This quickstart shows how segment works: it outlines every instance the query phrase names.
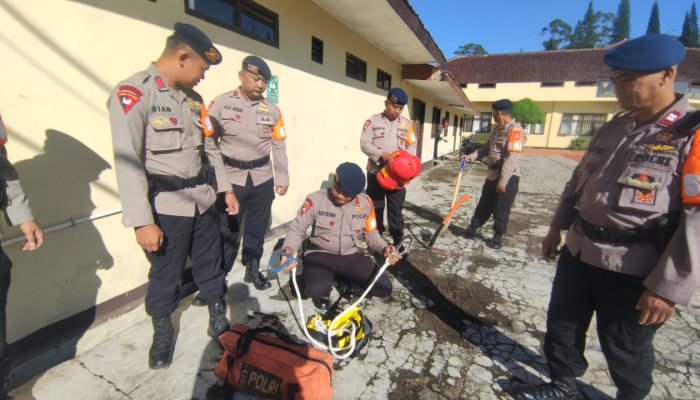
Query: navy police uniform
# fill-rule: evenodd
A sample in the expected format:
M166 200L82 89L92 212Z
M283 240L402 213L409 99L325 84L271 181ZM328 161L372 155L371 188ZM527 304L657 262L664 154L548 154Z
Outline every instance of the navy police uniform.
M672 308L675 304L688 305L700 281L700 248L696 245L700 231L700 207L686 198L686 183L694 183L693 194L698 195L698 170L686 175L688 162L698 158L697 137L700 126L699 114L689 105L685 96L677 94L653 119L639 120L634 109L617 115L595 133L585 154L565 188L543 245L553 246L548 241L550 234L568 230L557 266L548 311L544 348L552 383L515 389L515 399L576 398L575 378L583 375L588 366L584 354L586 333L595 312L599 340L619 399L642 399L651 391L654 362L653 337L667 316L639 322L644 315L636 307L646 305L645 298L653 297L657 303ZM682 62L686 49L675 38L665 35L647 35L624 43L607 51L604 60L612 69L636 74L657 73ZM658 89L664 96L673 92L673 81ZM627 100L626 92L617 92L619 101Z

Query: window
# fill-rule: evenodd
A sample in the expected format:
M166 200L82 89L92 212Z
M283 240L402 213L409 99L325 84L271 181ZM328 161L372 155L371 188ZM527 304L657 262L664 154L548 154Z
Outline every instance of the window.
M496 87L496 83L479 83L478 86L478 88L494 88Z
M391 79L392 79L391 75L380 69L377 69L377 87L380 88L387 90L391 89Z
M277 14L251 0L185 0L186 13L197 17L214 24L220 26L275 47L279 47L279 23Z
M605 123L607 118L607 114L591 114L569 113L563 114L559 131L559 135L591 136L593 132Z
M596 86L597 82L595 81L577 81L576 83L575 81L575 86L579 87L580 86Z
M487 133L491 131L491 118L492 114L489 112L482 112L480 117L476 116L468 116L465 120L465 131L473 132L478 133Z
M323 63L324 42L316 37L312 37L311 46L311 60L323 65Z
M528 124L528 126L524 128L523 129L523 133L527 134L536 135L540 135L544 133L544 124Z
M541 85L541 87L563 87L563 82L542 82Z
M366 83L367 67L366 62L351 54L346 52L346 76Z

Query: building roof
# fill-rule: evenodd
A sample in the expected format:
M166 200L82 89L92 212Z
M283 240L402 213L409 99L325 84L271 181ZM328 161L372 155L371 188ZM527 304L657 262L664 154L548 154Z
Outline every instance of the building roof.
M478 56L462 56L449 60L445 66L460 84L477 83L538 82L590 81L607 80L609 76L609 67L602 61L606 48L599 49L582 49L498 54ZM679 67L677 80L700 83L700 49L687 49L687 57Z

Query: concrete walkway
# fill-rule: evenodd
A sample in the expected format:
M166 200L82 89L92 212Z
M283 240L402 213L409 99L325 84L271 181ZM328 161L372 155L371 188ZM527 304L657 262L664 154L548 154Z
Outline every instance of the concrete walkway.
M362 308L375 327L371 342L358 358L336 363L333 382L335 399L504 399L512 382L539 382L546 377L546 364L540 352L554 267L539 258L539 241L545 233L559 194L576 163L572 159L550 154L523 154L522 163L523 176L503 249L498 251L489 248L490 223L481 230L484 237L468 241L462 236L478 199L485 174L484 165L473 166L462 181L462 192L474 196L457 213L450 228L434 245L451 253L444 256L427 251L421 230L434 231L448 207L458 167L456 161L446 161L422 174L410 184L405 214L408 228L416 239L409 260L389 270L395 288L391 299L369 299ZM90 330L78 341L77 355L10 392L15 399L220 399L218 382L212 371L220 353L217 343L206 337L207 309L192 306L187 298L176 313L176 325L179 331L174 362L168 369L153 371L147 366L147 354L152 332L151 323L141 306ZM690 308L680 309L671 321L661 328L656 338L657 362L651 399L700 399L700 296L696 296ZM303 338L297 324L296 305L286 302L290 292L287 273L263 293L242 282L240 263L229 276L229 317L233 322L276 327ZM592 325L588 335L587 355L590 370L579 380L584 399L607 399L615 393ZM305 303L307 317L313 311L309 299ZM270 253L274 239L267 244L266 254Z

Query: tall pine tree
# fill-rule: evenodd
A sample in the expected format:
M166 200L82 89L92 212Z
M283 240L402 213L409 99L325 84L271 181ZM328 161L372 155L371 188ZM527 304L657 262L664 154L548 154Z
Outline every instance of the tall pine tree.
M611 36L609 43L612 44L628 38L630 37L630 4L629 0L621 0L618 9L617 14L614 19L613 28Z
M659 2L655 1L652 8L650 18L648 24L646 34L660 34L660 21L658 3Z
M698 26L698 19L696 7L695 2L693 2L689 16L689 43L691 44L686 46L695 48L700 47L700 34Z
M679 41L686 47L692 47L690 39L690 17L688 12L686 12L684 18L684 20L682 28L682 32L679 38Z
M597 23L596 15L593 8L593 2L590 1L586 12L582 20L578 21L574 29L572 37L569 46L566 47L570 49L595 48L598 39L598 33L596 29L596 21Z

